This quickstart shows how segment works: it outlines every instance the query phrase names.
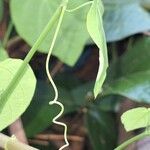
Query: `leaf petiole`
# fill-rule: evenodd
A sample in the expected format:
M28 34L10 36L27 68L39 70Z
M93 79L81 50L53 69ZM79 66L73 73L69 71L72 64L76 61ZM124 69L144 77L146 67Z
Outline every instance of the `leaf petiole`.
M150 136L150 132L144 131L144 132L136 136L135 136L132 138L126 141L116 148L113 150L123 150L129 145L144 138L148 136Z

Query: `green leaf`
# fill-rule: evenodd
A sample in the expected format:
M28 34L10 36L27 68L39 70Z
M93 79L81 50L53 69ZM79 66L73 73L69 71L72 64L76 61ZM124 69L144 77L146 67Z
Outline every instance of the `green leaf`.
M73 74L74 73L63 72L65 73L60 73L55 76L55 81L57 84L57 85L61 87L69 90L69 91L77 87L81 84L81 82L78 77Z
M3 14L3 0L0 0L0 22L2 20Z
M36 82L36 80L33 72L29 65L26 71L18 84L9 97L5 100L0 98L0 131L2 130L15 121L26 109L30 103L31 100L34 93ZM12 79L15 75L16 73L23 61L18 59L7 59L4 61L0 62L0 94L2 94L5 90Z
M149 49L150 45L150 39L149 37L147 38L141 38L136 41L128 50L122 57L121 59L118 67L122 66L121 69L121 74L118 79L115 80L111 82L106 85L104 91L104 95L107 94L118 94L127 97L131 99L139 102L143 102L150 103L150 70L149 63L150 53Z
M10 9L11 7L11 15L12 19L17 31L22 38L29 44L32 46L36 40L39 36L41 32L56 9L60 4L60 0L27 0L11 0ZM57 57L63 62L67 64L72 66L75 64L79 57L82 52L84 46L89 37L84 22L86 21L86 17L87 9L85 8L77 11L73 13L65 13L63 24L60 31L59 36L57 40L57 43L52 54ZM51 40L52 40L53 32L51 32L40 46L38 51L42 52L47 53L49 49ZM69 4L68 9L73 8L87 1L88 0L77 0L75 1L70 1Z
M6 59L7 57L8 59L8 55L6 51L7 50L4 50L1 46L0 49L0 61L2 61Z
M105 90L105 94L118 94L127 97L131 99L139 102L143 102L150 103L150 70L148 71L139 72L137 73L125 76L116 80L110 84L109 85Z
M24 114L23 117L22 117L26 133L28 137L31 137L40 132L44 130L49 126L51 125L52 121L53 118L57 115L59 111L59 107L58 107L54 105L53 106L49 105L49 101L54 99L54 92L52 87L46 82L38 80L37 85L36 91L32 101L29 107ZM59 95L59 100L64 104L65 108L65 112L64 114L72 112L78 109L76 105L74 105L74 101L73 99L67 90L63 89L65 88L58 87ZM40 121L40 125L36 123Z
M104 10L102 2L98 0L94 0L92 5L88 13L87 18L87 28L90 35L93 40L96 44L100 50L99 53L100 51L99 64L100 62L98 73L96 80L95 86L94 89L94 93L95 99L99 93L100 93L102 89L101 90L104 81L106 77L106 71L108 66L108 62L107 49L105 35L103 27L103 22L102 17Z
M86 119L86 126L88 130L88 134L90 138L92 146L93 146L93 150L110 150L114 149L116 141L116 131L114 117L113 119L112 114L101 111L96 107L91 108L93 109L89 109L87 110Z
M119 107L120 97L118 96L110 95L108 96L99 98L100 101L96 101L95 100L94 105L97 105L98 106L100 110L107 112L111 112L109 111L114 112L118 112Z
M122 67L121 70L121 74L124 75L129 75L129 74L137 72L142 71L150 70L150 64L149 66L150 62L149 60L150 56L150 37L142 37L135 41L122 57L120 62Z
M135 34L140 33L145 31L150 30L150 14L147 10L143 9L143 6L141 5L141 1L137 0L104 0L105 11L104 18L104 25L106 34L106 38L108 42L112 42L120 40Z
M143 107L139 107L139 108L132 109L127 111L128 112L123 113L122 117L121 115L121 120L124 125L124 126L126 130L127 131L131 131L137 129L146 127L150 125L150 108L146 109L148 108Z

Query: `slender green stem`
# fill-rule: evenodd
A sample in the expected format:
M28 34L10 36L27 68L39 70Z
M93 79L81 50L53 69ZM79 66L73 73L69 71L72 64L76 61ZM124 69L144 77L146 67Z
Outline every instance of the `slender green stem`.
M11 20L8 26L8 27L3 40L3 47L5 48L9 39L11 32L13 28L13 24Z
M57 21L59 17L61 12L61 8L59 7L54 14L41 34L29 52L25 58L22 64L18 70L16 74L7 87L3 93L1 94L0 99L0 105L3 106L6 102L8 98L11 94L17 85L19 81L23 75L26 70L28 64L31 59L37 50L39 46L43 41L47 35L54 25L56 21Z
M88 1L90 2L87 2L73 9L68 9L65 11L69 12L73 12L85 6L90 5L94 2L92 1Z
M146 131L142 133L126 141L116 148L114 149L117 150L123 150L129 145L135 142L144 138L145 137L150 136L150 132L149 132Z
M1 133L0 134L0 148L2 148L6 150L8 149L17 150L23 150L21 149L26 150L40 150L35 148L20 142L18 141L20 140L18 140L13 137L9 137Z

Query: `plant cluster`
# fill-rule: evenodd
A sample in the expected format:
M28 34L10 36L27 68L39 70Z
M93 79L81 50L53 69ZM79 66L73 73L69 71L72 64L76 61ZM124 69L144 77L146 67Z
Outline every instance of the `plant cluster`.
M0 131L2 131L22 115L23 122L27 136L31 137L47 128L52 122L56 124L64 127L64 134L65 144L59 149L61 150L69 145L67 137L67 125L57 120L63 115L67 115L80 110L84 112L83 117L93 149L96 150L100 149L109 150L116 148L117 131L115 114L117 113L122 100L126 97L136 102L150 103L150 69L149 65L150 49L150 39L148 30L150 30L150 4L148 0L122 0L117 0L113 1L109 0L95 0L91 1L87 0L76 1L66 0L59 1L47 0L11 0L6 2L0 0L0 21L3 21L4 13L4 3L9 3L10 11L10 18L6 33L0 44ZM150 135L149 127L150 123L149 119L150 117L149 108L143 107L140 107L126 111L121 117L121 120L125 127L126 131L130 131L141 128L147 128L144 132L138 135L118 146L115 150L121 150L130 144L145 137ZM81 67L86 61L87 56L91 55L93 51L89 50L83 51L85 45L95 44L99 50L99 66L96 81L91 80L87 82L81 80L75 76L74 77L71 69ZM19 35L27 43L32 47L26 56L23 60L15 58L9 58L6 49L9 42L15 35ZM33 70L29 64L37 52L43 53L47 54L45 65L46 75L42 71L41 75ZM21 145L14 137L10 138L6 141L1 140L3 137L0 133L0 146L10 150L14 147L20 149L20 146L25 147L24 149L36 149L25 145ZM56 64L61 61L64 65L65 71L55 77L55 84L52 78L53 74L49 70L51 69L50 64ZM47 82L47 78L51 84L52 88ZM50 60L50 56L54 58L54 61ZM124 46L120 45L124 42Z

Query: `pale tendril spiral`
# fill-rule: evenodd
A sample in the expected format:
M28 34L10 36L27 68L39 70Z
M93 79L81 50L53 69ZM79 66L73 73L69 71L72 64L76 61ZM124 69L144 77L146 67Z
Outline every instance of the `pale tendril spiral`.
M54 89L55 95L55 96L52 102L51 100L49 103L51 105L55 104L61 107L61 111L60 112L57 116L53 118L53 123L55 123L56 124L64 127L64 135L65 145L64 145L58 150L62 150L66 147L69 146L69 143L67 139L67 125L64 123L57 121L58 118L62 116L60 115L62 115L64 111L64 107L62 103L58 101L58 91L56 86L50 74L49 69L49 62L52 51L54 47L57 36L62 22L65 10L66 10L66 6L61 6L61 14L56 28L54 36L52 42L47 58L46 63L46 71L48 78L51 83Z

